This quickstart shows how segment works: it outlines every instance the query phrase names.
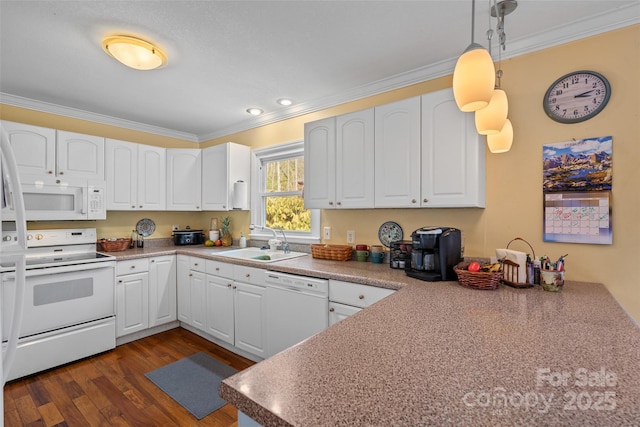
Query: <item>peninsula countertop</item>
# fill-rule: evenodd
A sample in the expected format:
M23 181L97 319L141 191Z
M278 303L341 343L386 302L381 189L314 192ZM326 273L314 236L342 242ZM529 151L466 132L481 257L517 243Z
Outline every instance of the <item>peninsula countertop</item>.
M562 292L545 292L541 288L515 289L503 286L491 291L468 290L455 282L424 282L406 277L402 271L369 263L316 260L309 256L260 266L272 270L323 277L398 289L394 294L316 335L223 381L220 388L220 396L262 425L294 426L361 425L371 426L484 425L577 425L638 426L640 413L640 329L601 284L568 281ZM200 248L179 248L175 252L215 259L224 259ZM233 261L238 264L257 265L249 261Z

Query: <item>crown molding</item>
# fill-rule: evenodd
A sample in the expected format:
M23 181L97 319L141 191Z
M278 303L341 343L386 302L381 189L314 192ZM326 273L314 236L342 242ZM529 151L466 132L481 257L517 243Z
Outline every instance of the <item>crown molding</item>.
M457 58L451 58L446 60L399 74L348 90L342 93L295 105L286 109L270 113L223 128L207 134L197 135L131 121L72 108L25 98L0 92L0 102L9 105L135 130L195 142L202 142L314 112L342 104L448 75L453 72ZM640 23L640 3L625 6L559 27L541 32L531 37L511 40L507 40L506 52L501 55L503 59L512 58Z
M0 103L17 107L68 117L132 130L194 142L200 142L197 135L132 121L60 105L31 99L2 92L0 92Z

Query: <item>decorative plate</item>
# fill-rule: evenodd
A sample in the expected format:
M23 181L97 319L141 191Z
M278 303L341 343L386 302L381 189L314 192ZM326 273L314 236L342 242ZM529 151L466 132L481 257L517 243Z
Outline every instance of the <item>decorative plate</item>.
M153 220L146 218L139 220L136 226L136 230L138 234L142 235L143 237L147 237L151 235L155 230L155 224Z
M393 221L389 221L382 224L379 229L378 234L379 239L382 244L387 247L390 247L391 242L395 241L399 241L403 239L403 231L399 224Z

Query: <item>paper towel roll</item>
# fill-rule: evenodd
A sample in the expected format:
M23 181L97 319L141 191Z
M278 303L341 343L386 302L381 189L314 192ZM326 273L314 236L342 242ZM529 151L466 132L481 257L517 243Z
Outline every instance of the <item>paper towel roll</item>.
M243 181L236 181L233 186L233 210L246 210L248 205L248 194L247 183Z

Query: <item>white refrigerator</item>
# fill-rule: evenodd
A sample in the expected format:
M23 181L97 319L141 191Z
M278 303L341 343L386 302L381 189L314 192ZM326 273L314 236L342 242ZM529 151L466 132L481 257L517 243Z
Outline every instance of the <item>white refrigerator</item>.
M13 302L14 316L9 320L10 324L9 334L6 344L2 342L2 351L0 351L0 378L2 382L3 394L0 400L0 407L2 415L0 419L0 426L4 426L4 384L14 358L17 345L18 336L22 319L24 289L25 285L26 226L23 195L18 175L18 169L7 133L0 126L0 238L5 238L2 232L7 226L17 231L18 241L4 242L0 247L0 258L3 265L15 265L16 275L16 296ZM16 214L16 221L2 222L2 211L7 205L12 207ZM0 332L1 334L3 321L2 308L5 302L0 287Z

